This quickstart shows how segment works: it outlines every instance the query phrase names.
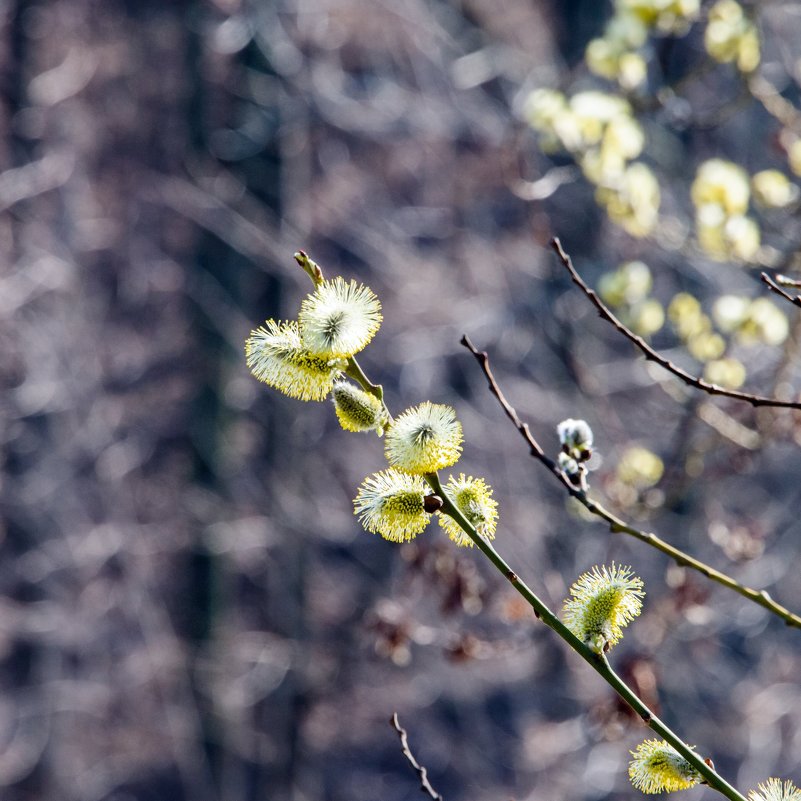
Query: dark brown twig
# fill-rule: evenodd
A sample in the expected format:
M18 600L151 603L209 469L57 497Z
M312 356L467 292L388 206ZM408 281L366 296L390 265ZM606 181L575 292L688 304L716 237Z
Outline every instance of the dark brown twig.
M787 292L765 272L761 272L761 279L768 287L772 291L786 299L789 302L801 308L801 296L797 295L792 295Z
M479 363L489 383L490 390L528 445L531 455L543 464L559 479L570 495L576 499L592 514L607 523L611 532L627 534L666 554L680 566L695 570L715 582L725 586L780 617L785 621L786 625L801 628L801 618L773 600L765 590L760 591L744 586L729 576L717 570L664 541L656 535L633 527L588 496L585 491L574 486L568 477L545 452L531 433L528 424L523 422L505 397L490 368L488 354L475 348L469 338L465 334L460 343L469 350Z
M643 338L635 334L619 320L603 302L594 290L589 287L573 266L571 258L563 249L559 239L555 238L550 242L554 250L573 281L591 301L598 311L600 316L607 321L642 352L647 360L655 362L687 384L711 395L716 395L746 402L755 407L767 407L801 409L801 401L787 401L723 388L691 374L676 365L653 349Z
M420 778L421 790L426 793L429 797L435 801L444 801L443 797L433 789L429 781L427 775L427 769L418 763L411 751L408 742L407 732L400 725L397 713L393 713L390 723L398 734L401 743L403 755L415 770Z
M479 363L489 383L489 389L499 402L507 416L515 426L527 443L532 456L537 459L558 478L572 496L580 499L585 495L580 490L573 486L571 481L554 460L547 456L542 448L530 432L529 426L520 419L515 410L506 399L495 379L490 367L488 354L484 351L477 350L467 335L462 336L460 343L472 353Z

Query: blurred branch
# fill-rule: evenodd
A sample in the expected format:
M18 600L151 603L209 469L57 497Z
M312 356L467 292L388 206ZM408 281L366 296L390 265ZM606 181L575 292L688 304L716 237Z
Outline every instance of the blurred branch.
M762 271L761 276L761 280L767 285L770 290L786 299L788 302L801 308L801 296L797 295L792 295L787 292L775 281L766 273Z
M574 181L580 174L577 168L569 166L551 168L541 177L533 181L529 181L518 177L510 177L508 183L510 189L516 197L526 201L544 200L551 196L563 185Z
M173 176L154 174L152 182L143 193L144 199L170 208L211 232L232 248L258 266L264 268L271 262L282 263L285 250L279 245L283 236L261 219L258 224L246 218L219 198L188 180Z
M747 80L747 86L750 93L763 107L766 111L785 127L790 129L797 133L801 133L801 112L791 103L784 98L776 87L761 75L753 74Z
M39 160L14 169L10 169L0 174L0 211L4 211L19 202L64 185L72 174L74 166L74 156L64 153L51 153Z
M575 486L554 460L547 456L540 445L531 433L528 424L522 421L503 393L491 371L488 354L477 350L466 335L460 341L476 358L489 383L489 388L528 445L532 456L542 463L563 485L569 494L583 505L588 511L608 524L611 532L627 534L670 556L679 566L688 567L699 572L711 580L725 586L782 618L788 626L801 628L801 618L773 600L766 591L758 591L741 584L737 581L664 541L653 533L643 531L630 525L587 496L585 491Z
M559 238L554 238L551 243L554 250L573 281L591 301L598 311L600 316L607 321L642 352L647 360L655 362L686 383L711 395L717 395L747 402L755 407L761 406L801 410L801 401L787 401L723 388L692 375L676 365L653 349L643 338L635 334L617 318L603 302L594 290L589 287L573 266L571 258L563 249Z
M393 713L390 723L398 734L401 743L403 755L418 774L420 781L422 791L435 801L444 801L442 796L434 790L429 781L427 775L427 769L418 763L411 750L408 743L407 732L400 725L397 713Z

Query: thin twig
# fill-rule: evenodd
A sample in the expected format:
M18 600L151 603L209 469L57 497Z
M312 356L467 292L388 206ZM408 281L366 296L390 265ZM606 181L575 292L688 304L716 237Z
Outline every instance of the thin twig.
M417 773L420 779L421 786L421 790L426 793L429 797L435 801L444 801L442 796L434 790L429 781L427 775L427 769L418 763L410 749L406 730L400 725L397 713L393 713L390 723L398 734L402 748L402 753Z
M603 302L595 291L588 286L573 266L571 258L563 249L559 238L554 238L550 241L554 250L573 281L591 301L603 319L607 320L619 332L640 350L647 360L655 362L687 384L710 394L747 402L755 407L765 406L778 408L801 409L801 401L787 401L723 388L692 375L676 365L653 349L643 338L637 335L621 322Z
M477 350L466 335L460 341L476 358L489 383L489 388L528 445L531 455L542 463L563 485L569 494L576 499L590 512L607 523L611 532L627 534L670 556L678 565L695 570L715 582L725 586L782 618L788 626L801 628L801 618L773 600L766 591L760 591L744 586L731 577L715 569L666 542L654 534L633 527L587 496L586 492L572 484L568 476L560 469L555 461L548 457L530 431L528 424L523 422L505 397L490 368L488 353Z
M761 279L768 287L772 291L786 299L789 302L801 308L801 296L797 295L792 295L787 292L765 272L761 272Z

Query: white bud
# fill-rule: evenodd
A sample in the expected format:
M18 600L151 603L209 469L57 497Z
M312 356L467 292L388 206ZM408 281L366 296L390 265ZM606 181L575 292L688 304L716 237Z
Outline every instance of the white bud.
M558 424L557 431L561 445L571 452L576 450L580 453L591 450L593 443L593 433L586 421L582 420L567 419Z

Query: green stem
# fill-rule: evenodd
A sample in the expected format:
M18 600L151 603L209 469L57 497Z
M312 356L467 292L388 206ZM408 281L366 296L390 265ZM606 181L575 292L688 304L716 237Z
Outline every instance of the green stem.
M630 707L646 722L649 727L666 741L692 765L703 777L705 783L733 801L747 801L744 797L693 750L650 710L613 670L604 655L594 655L593 667Z
M425 475L427 482L444 503L440 511L452 517L497 569L529 604L537 617L548 626L592 667L640 717L650 728L666 741L696 769L708 785L733 801L747 801L744 797L722 777L650 710L647 706L610 667L605 655L596 653L574 635L547 606L517 575L489 542L477 532L456 506L442 486L437 473Z
M370 382L355 358L355 356L351 356L344 371L346 375L355 380L365 391L374 396L381 402L387 417L388 424L392 424L393 418L384 401L384 394L382 385L377 385Z
M383 387L372 383L366 376L354 356L351 356L348 360L347 365L344 371L347 375L357 381L364 390L374 396L383 403L384 398Z
M653 533L642 531L631 526L598 503L585 495L576 495L577 499L592 513L607 522L612 532L627 534L653 547L669 556L680 566L694 569L713 581L725 586L780 617L785 621L786 625L801 628L801 617L775 601L766 590L759 591L739 583L734 579L666 542Z

